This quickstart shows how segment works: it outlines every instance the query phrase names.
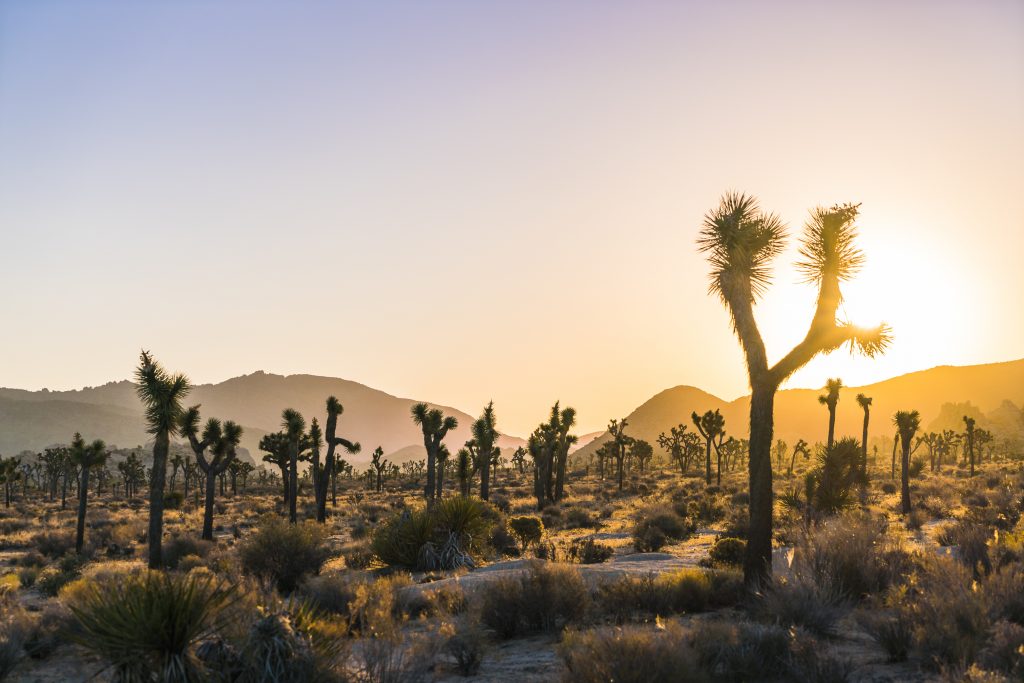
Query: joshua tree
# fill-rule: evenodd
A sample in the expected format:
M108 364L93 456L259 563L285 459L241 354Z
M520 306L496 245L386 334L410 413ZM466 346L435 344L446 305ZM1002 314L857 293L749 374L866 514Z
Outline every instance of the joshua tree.
M169 488L173 493L175 486L176 480L179 470L183 467L184 463L182 456L179 452L172 453L169 459L169 463L171 467L171 472L169 480Z
M641 439L636 439L632 444L630 450L631 458L636 462L641 473L645 471L646 465L653 457L653 448L649 442Z
M90 471L93 466L101 467L109 456L105 443L101 440L96 440L87 445L80 434L76 432L71 444L71 461L80 468L79 487L78 514L76 536L76 554L82 555L84 543L85 525Z
M478 451L478 459L480 471L480 497L485 501L489 499L489 476L496 443L499 434L496 429L496 421L492 401L487 405L482 414L472 425L473 439L476 443Z
M425 498L428 506L432 505L436 494L436 470L437 456L442 442L448 432L456 429L458 425L457 419L453 416L445 416L440 409L431 409L424 403L417 403L411 407L411 412L414 423L421 427L423 435L425 449L427 453Z
M817 396L819 403L827 407L829 414L828 428L827 447L831 448L834 443L835 423L836 408L839 400L839 393L843 385L841 380L837 378L835 379L828 379L825 386L826 394Z
M144 405L148 432L154 436L152 476L150 483L150 514L147 538L149 546L148 565L150 569L162 568L162 544L166 465L171 437L176 435L183 410L182 401L190 390L190 383L184 374L170 374L146 351L142 351L139 366L136 371L137 392Z
M4 483L5 505L6 509L10 507L15 484L22 475L18 468L20 460L13 456L6 458L0 457L0 483Z
M343 407L336 397L330 396L326 401L326 408L328 415L326 426L326 436L327 452L324 467L324 473L319 474L314 483L314 489L317 511L316 515L318 523L326 523L326 505L328 478L331 484L332 498L336 505L336 478L339 470L338 464L343 463L347 466L344 460L336 462L336 450L339 445L351 454L358 454L361 449L360 444L336 435L338 418L343 412Z
M662 432L659 436L657 442L669 455L671 459L679 465L682 474L685 475L688 468L690 453L687 437L694 434L686 432L687 428L686 424L682 424L671 428L668 434Z
M925 444L928 448L930 471L936 471L936 454L940 447L941 435L934 432L929 432L917 437L917 445Z
M438 449L437 454L437 482L436 495L437 499L443 498L444 475L445 471L448 467L448 463L450 456L450 452L446 444L442 443Z
M776 439L773 449L773 459L775 463L775 468L781 472L783 465L785 455L788 453L788 445L786 441L781 439Z
M975 428L976 422L974 418L966 416L962 416L965 424L965 451L968 456L970 469L969 476L973 478L975 467L975 455L974 451L975 435Z
M305 430L305 421L302 415L293 409L289 408L282 412L282 424L289 448L288 483L288 501L289 521L292 525L297 523L297 512L296 508L298 485L298 461Z
M994 437L991 432L985 429L977 428L974 432L973 442L976 455L976 459L979 464L982 462L982 457L983 447L988 444L991 443Z
M568 453L571 446L577 442L577 436L568 433L576 424L576 410L570 406L560 410L560 405L557 400L551 410L549 422L555 434L554 454L556 474L553 499L557 502L563 499L565 476L568 459Z
M381 492L383 487L383 474L388 465L388 461L383 458L384 452L382 447L378 446L372 453L371 460L371 464L376 473L376 484L375 488L377 492Z
M203 527L201 539L213 541L213 517L217 478L225 472L235 460L235 451L242 434L242 428L230 420L222 424L217 418L209 418L201 435L202 440L199 439L199 405L188 408L184 413L180 422L180 433L187 438L196 458L196 462L199 468L205 475L205 498ZM212 458L208 461L204 453L209 448Z
M913 439L920 426L920 415L918 411L899 411L894 415L893 422L897 430L898 437L902 447L901 474L901 510L904 515L911 513L909 482L910 455L912 451Z
M799 439L795 446L789 463L788 476L792 476L795 464L796 455L799 453L803 455L805 459L809 457L810 453L808 449L808 444L804 439Z
M457 476L459 483L460 495L463 497L469 497L470 482L473 472L473 456L469 448L461 448L457 453Z
M711 269L710 291L718 295L731 314L734 329L744 351L751 390L749 478L750 482L750 527L744 567L745 582L753 587L771 575L772 514L773 502L770 452L773 438L774 397L779 385L818 354L830 352L847 343L871 357L883 351L891 339L885 325L869 330L836 319L841 299L840 283L851 278L863 263L863 254L854 246L859 205L849 204L813 210L805 230L797 266L808 282L818 285L817 305L805 338L775 364L769 367L765 346L754 315L754 305L770 284L770 264L784 249L785 227L777 216L761 212L755 199L741 194L727 194L718 208L706 215L698 243L700 250L707 253Z
M512 464L519 473L522 474L525 467L525 459L528 451L522 446L518 446L511 457Z
M717 408L715 411L708 411L702 416L693 411L691 417L700 434L704 438L706 446L705 472L706 484L710 486L712 473L711 466L711 454L712 446L718 438L724 436L725 419ZM720 454L716 448L719 457L718 468L718 484L721 484L721 467Z
M627 454L627 448L634 442L633 438L626 435L625 430L628 424L626 417L619 420L612 419L608 427L608 431L612 437L611 446L611 454L616 461L617 469L618 489L622 492L624 480L624 461Z
M282 483L282 502L287 506L289 494L289 446L287 437L284 432L268 433L260 439L259 450L267 453L263 457L263 461L276 466L280 471Z

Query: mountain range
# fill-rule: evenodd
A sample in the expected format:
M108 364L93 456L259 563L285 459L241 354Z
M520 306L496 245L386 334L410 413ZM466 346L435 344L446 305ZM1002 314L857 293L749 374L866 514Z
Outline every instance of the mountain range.
M257 372L217 383L194 385L186 404L201 404L202 416L234 420L245 428L242 446L259 461L258 442L263 435L280 429L281 409L292 406L310 420L314 417L325 422L325 397L335 395L346 408L338 423L339 435L362 443L362 454L346 458L361 468L369 461L372 450L379 445L394 463L424 458L421 432L409 417L415 399L401 398L350 380L308 375L281 375ZM860 436L862 413L854 398L860 392L872 397L871 437L892 436L892 413L904 409L919 409L925 429L956 428L963 414L975 415L981 425L1014 437L1024 430L1024 359L1010 362L958 367L944 366L911 373L866 386L843 388L837 412L837 434ZM77 430L88 439L103 438L109 445L127 448L146 445L150 439L145 430L141 406L132 383L126 380L71 391L34 391L0 388L0 453L8 455L67 442ZM690 425L690 413L718 409L725 415L727 434L746 436L750 397L726 401L693 386L679 386L660 392L628 414L628 434L655 444L659 434L680 423ZM775 404L775 435L792 443L801 437L812 444L825 439L828 412L817 402L818 390L790 389L778 392ZM458 418L459 427L446 440L453 452L470 438L471 415L452 407L428 404ZM585 458L607 439L607 432L581 435L576 452ZM506 452L526 443L520 437L505 435L498 443Z

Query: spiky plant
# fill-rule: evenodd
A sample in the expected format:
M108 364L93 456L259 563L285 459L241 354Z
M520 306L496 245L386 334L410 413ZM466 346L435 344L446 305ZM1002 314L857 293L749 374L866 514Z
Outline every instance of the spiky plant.
M969 476L974 477L975 461L975 456L974 447L975 443L976 423L975 419L966 415L962 417L965 424L965 446L968 456L970 469Z
M292 525L297 523L297 501L298 461L305 430L305 421L302 415L296 410L289 408L282 412L282 425L289 447L288 496L289 521Z
M825 388L826 393L818 396L819 403L827 408L829 415L827 439L826 446L831 447L834 443L836 410L840 395L840 391L843 386L841 379L836 378L827 380Z
M760 583L771 575L773 489L771 461L774 415L774 397L781 383L819 354L831 352L847 343L870 357L883 352L890 340L889 328L883 325L865 330L836 318L842 298L840 284L853 276L863 263L863 256L855 245L858 205L846 204L814 209L806 223L797 268L807 282L818 288L816 309L804 339L772 366L768 365L766 348L754 315L754 304L766 291L771 281L771 263L785 249L786 227L776 215L762 212L754 198L743 194L726 193L717 208L706 215L697 245L707 256L711 268L709 292L718 296L730 312L734 330L744 351L751 390L749 475L750 481L750 532L743 572L748 586Z
M152 475L150 483L150 512L148 534L148 565L152 570L162 567L162 541L166 467L171 437L176 436L183 409L182 402L190 389L189 379L184 375L168 373L147 351L141 351L140 364L135 373L138 395L143 402L147 431L154 436Z
M901 472L901 511L905 516L911 512L909 481L910 458L914 437L920 427L920 413L916 410L911 411L899 411L894 415L893 423L896 428L902 449Z
M337 421L345 409L335 396L329 396L326 401L327 418L325 435L327 450L324 466L324 475L317 477L314 484L317 522L326 523L326 504L329 480L332 484L336 481L338 466L336 450L339 446L345 449L349 454L356 454L360 452L361 448L360 444L337 435Z
M92 467L103 465L109 456L105 443L101 440L95 440L91 444L87 444L78 432L72 440L70 457L72 463L80 468L79 481L79 500L76 533L76 553L80 555L83 551L88 493L89 493L89 478Z
M436 496L436 476L437 456L442 442L448 432L456 429L458 425L457 419L453 416L444 416L443 411L436 408L432 409L425 403L417 403L412 406L411 411L412 418L415 424L421 427L424 441L424 446L427 453L425 498L428 505L432 504Z
M489 493L491 462L498 436L493 400L485 408L481 416L472 425L471 430L478 449L481 485L480 490L480 497L485 501L489 499Z
M863 422L861 446L862 450L861 459L861 464L862 476L865 482L867 481L867 446L870 416L870 410L872 403L872 398L860 392L856 397L857 404L862 408L864 417Z
M701 415L694 411L690 417L700 434L705 439L706 447L705 474L706 484L710 485L712 472L711 467L711 454L712 446L717 440L724 435L724 429L725 421L718 408L714 411L708 411ZM719 455L717 484L721 485L721 460Z
M173 683L190 683L206 680L207 674L193 652L196 644L225 625L227 618L224 608L235 599L235 587L224 585L211 575L196 574L176 575L157 572L148 572L110 583L89 583L75 593L69 607L75 618L75 626L71 636L75 642L109 662L113 666L115 680L125 682L158 680Z

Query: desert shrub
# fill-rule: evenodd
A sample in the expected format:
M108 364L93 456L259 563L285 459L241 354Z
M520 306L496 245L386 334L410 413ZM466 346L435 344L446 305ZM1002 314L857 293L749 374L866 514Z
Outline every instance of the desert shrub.
M683 569L675 572L660 575L624 576L600 583L597 587L597 598L594 602L604 613L620 623L631 619L639 613L658 615L687 612L697 612L713 608L727 607L737 604L743 595L742 573L731 570L715 570Z
M576 539L569 545L568 552L568 556L571 561L583 564L596 564L605 562L614 555L614 550L611 546L597 542L591 538L585 539Z
M984 641L990 622L971 575L961 566L941 558L933 558L920 575L916 584L900 599L894 601L898 607L914 625L914 643L926 666L935 670L953 667L965 667L973 662Z
M341 549L341 554L345 562L346 567L352 569L366 569L371 565L374 557L373 552L369 545L364 543L357 543L348 545Z
M164 508L167 510L176 510L181 508L184 500L184 494L180 491L170 491L165 493L164 500Z
M176 535L169 539L163 544L162 553L162 558L165 566L171 569L177 569L181 560L187 556L193 556L204 557L214 545L209 541L203 541L190 536L182 535Z
M505 577L489 583L481 590L481 620L500 637L507 639L520 634L555 630L580 618L585 612L589 597L585 584L575 569L550 565L540 562L531 562L527 569L512 577Z
M236 658L228 654L229 666L219 669L222 675L237 672L235 677L245 681L273 681L277 683L301 683L305 681L334 680L333 671L345 662L348 656L348 640L344 637L346 629L341 623L324 618L312 607L305 603L294 603L260 616L252 625L247 634L240 655Z
M35 583L39 575L40 571L37 567L29 566L19 568L17 575L20 586L24 588L31 588Z
M923 525L928 519L927 515L922 509L914 509L906 518L905 524L907 529L911 531L919 531L922 529Z
M350 535L352 539L356 540L364 538L369 535L370 529L365 519L361 517L356 517L352 522L350 526Z
M978 656L978 663L987 669L996 671L1009 675L1015 680L1024 680L1024 627L1018 624L1006 621L999 621L994 624L991 630L990 635Z
M265 580L273 581L282 593L292 592L306 574L318 574L329 554L325 544L327 532L323 527L311 521L291 526L285 519L269 516L263 519L257 529L241 547L239 554L242 566L247 572Z
M696 653L687 641L686 634L678 624L670 624L664 629L633 626L612 628L607 627L581 632L568 632L559 648L559 652L568 670L562 680L572 683L604 683L610 681L625 683L684 683L709 680L707 675L699 669Z
M993 622L1002 620L1006 620L1024 626L1024 567L1018 564L1012 564L1004 567L988 576L983 586L983 592L988 611L989 617Z
M842 593L826 582L815 581L808 577L798 574L788 579L780 579L764 590L756 606L756 611L762 618L786 627L799 626L819 635L834 635L837 623L849 609Z
M888 662L900 662L906 660L913 643L914 633L914 625L905 612L897 610L893 613L874 611L869 611L858 614L858 621L862 627L883 650L886 654Z
M716 565L737 566L742 565L746 552L747 543L744 539L723 537L717 539L710 549L709 554L709 558L712 564Z
M927 463L924 459L918 458L911 461L908 471L908 477L916 479L921 475L924 470Z
M491 508L478 499L451 497L442 500L431 508L414 511L407 510L386 520L374 533L371 545L375 555L384 563L393 566L430 570L456 568L474 563L470 553L482 551L495 514Z
M563 515L561 508L557 504L552 504L545 507L541 512L541 520L545 528L556 528L561 527Z
M79 578L86 559L70 554L63 557L55 567L48 568L39 574L36 580L36 586L42 594L51 597L56 596L64 587Z
M75 546L75 537L73 533L69 532L56 532L48 531L39 533L33 537L32 543L36 550L48 558L55 559L59 558L74 550Z
M732 623L713 621L704 624L693 640L700 664L717 680L744 681L769 679L785 676L789 671L791 636L787 629L776 625L753 624L748 622Z
M65 643L65 636L72 618L70 611L63 604L48 604L39 614L26 635L23 645L26 654L35 659L42 659L48 657L57 651Z
M904 567L898 566L892 571L891 563L902 561L899 547L887 547L884 527L878 522L868 518L848 517L831 520L803 538L797 547L794 562L794 571L806 575L821 585L826 585L846 598L857 600L885 589L891 582L900 578L899 570Z
M722 532L723 536L729 538L736 538L746 540L749 534L749 509L745 506L731 508L725 519L724 528Z
M21 567L26 567L41 568L46 566L47 560L43 555L35 549L24 554L21 558L17 560L16 564Z
M694 529L687 520L666 507L652 507L641 512L632 533L635 549L640 552L651 552L659 550L671 541L680 541L688 537Z
M483 631L473 621L463 621L458 624L447 637L444 643L443 650L455 663L455 669L462 676L475 676L479 671L486 648L486 641Z
M567 529L590 528L600 525L586 509L579 507L571 507L565 510L563 521L563 527Z
M526 552L529 546L538 544L541 540L544 532L545 526L540 518L529 516L512 517L508 521L508 527L520 542L520 546L523 552Z
M957 546L956 558L977 575L981 573L989 573L992 567L989 555L988 543L992 536L990 529L979 523L964 520L947 525L941 530L937 538L941 546Z
M308 577L300 584L297 593L312 607L327 613L348 617L350 613L350 605L356 597L357 587L367 581L349 572L332 572L316 576Z
M884 481L880 486L880 488L884 494L891 495L897 493L897 486L894 482L890 481Z
M12 591L4 589L0 591L0 681L15 670L25 655L25 645L33 626L31 618L18 602L16 597Z
M511 504L507 496L499 495L493 495L490 500L491 505L503 514L509 514L511 510Z
M497 523L492 527L488 541L489 545L496 551L502 555L507 556L516 556L520 554L520 550L517 544L515 536L511 533L506 523Z
M69 607L74 616L74 627L71 637L78 644L109 662L119 680L198 680L204 675L193 651L197 643L220 626L223 609L233 598L233 589L215 582L210 575L175 575L147 572L117 582L93 583L86 589L78 592Z

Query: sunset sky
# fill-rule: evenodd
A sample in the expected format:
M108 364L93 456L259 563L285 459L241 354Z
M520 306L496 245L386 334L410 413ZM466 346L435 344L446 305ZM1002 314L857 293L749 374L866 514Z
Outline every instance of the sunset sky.
M879 361L852 358L845 351L814 361L788 385L816 387L833 375L852 386L935 365L984 363L1024 357L1024 211L1024 2L475 2L136 2L1 0L0 26L0 387L66 389L127 378L142 346L199 383L256 371L330 375L477 413L493 397L502 430L525 436L557 398L579 409L581 432L599 429L664 388L690 383L729 400L748 392L741 354L721 304L707 293L707 266L694 244L704 214L731 188L754 194L798 233L810 207L862 201L861 242L868 264L847 290L845 313L856 323L890 322L896 343ZM773 360L805 334L815 294L791 269L796 246L778 262L775 285L757 312Z

